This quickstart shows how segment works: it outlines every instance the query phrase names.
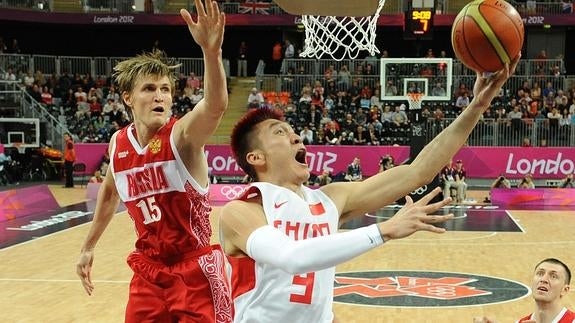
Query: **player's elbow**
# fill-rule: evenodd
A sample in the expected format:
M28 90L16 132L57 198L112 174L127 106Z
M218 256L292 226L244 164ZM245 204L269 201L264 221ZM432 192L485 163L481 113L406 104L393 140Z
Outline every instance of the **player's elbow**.
M291 250L287 250L277 255L276 260L276 265L283 271L287 273L292 275L303 274L312 271L310 268L310 264L304 258L306 257L299 257Z
M310 266L299 259L293 259L293 258L288 261L284 262L284 264L281 268L282 270L291 275L305 274L311 271Z

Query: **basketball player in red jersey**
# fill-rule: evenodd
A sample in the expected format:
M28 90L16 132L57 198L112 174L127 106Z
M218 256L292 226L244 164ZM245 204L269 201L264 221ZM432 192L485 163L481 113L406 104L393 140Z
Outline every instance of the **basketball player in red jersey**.
M110 169L99 191L93 223L82 247L77 272L87 293L92 294L94 287L91 274L95 245L112 218L120 201L124 202L135 225L137 235L136 250L129 255L128 263L134 272L131 282L125 322L232 322L233 311L229 285L224 272L224 255L220 247L210 245L211 229L209 221L208 166L203 147L217 127L228 104L227 88L221 53L225 21L225 15L219 12L217 2L196 0L197 21L193 20L188 11L181 9L181 15L186 22L195 42L202 47L205 68L204 81L204 97L193 110L178 120L170 117L175 84L174 69L167 61L163 53L157 51L120 62L113 70L125 105L131 109L134 117L133 123L113 135L110 144Z
M575 322L575 312L571 311L563 306L561 302L562 297L568 294L570 289L571 272L567 265L558 259L552 258L548 258L541 261L535 268L534 275L531 287L532 291L532 295L536 304L536 310L531 314L519 320L518 322L557 323L570 323Z
M432 225L448 220L452 216L428 216L440 207L449 203L449 199L430 205L426 204L442 190L438 188L414 204L408 196L406 205L391 220L337 234L338 227L345 222L386 206L431 181L461 147L504 83L514 71L519 60L518 56L511 64L487 79L478 74L474 89L475 97L469 107L462 112L457 119L430 142L410 165L397 166L360 182L344 182L332 183L313 190L304 186L310 176L306 156L306 149L299 135L282 119L282 115L273 110L259 109L251 111L236 124L232 134L232 148L238 164L254 181L239 200L233 201L224 206L220 215L220 236L224 250L228 258L235 309L234 322L300 322L331 323L334 318L332 311L335 266L392 240L405 237L422 230L439 233L445 230Z
M560 260L553 258L547 258L538 263L535 269L532 284L531 283L532 295L536 304L535 311L531 314L524 317L517 321L519 323L570 323L575 322L575 312L568 309L561 304L561 299L570 292L570 287L571 273L568 266ZM494 319L486 317L474 318L474 323L497 323Z

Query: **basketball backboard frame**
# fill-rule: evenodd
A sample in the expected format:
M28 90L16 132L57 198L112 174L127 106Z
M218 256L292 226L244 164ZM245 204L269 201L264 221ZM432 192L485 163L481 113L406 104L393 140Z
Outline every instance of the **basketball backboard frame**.
M379 0L364 0L360 1L354 0L341 0L337 1L337 5L334 5L334 0L315 0L311 1L307 0L273 0L277 5L289 14L296 15L330 16L336 16L363 17L373 15L376 11L379 5Z
M424 101L451 101L452 85L453 59L449 58L380 58L380 65L381 101L405 101L408 91L408 86L409 82L420 82L425 85L421 92L425 94L422 99ZM431 78L423 76L410 74L411 75L400 75L390 76L386 68L392 66L396 68L399 66L410 68L416 65L445 64L445 67L441 74L437 73L433 74ZM403 87L394 95L387 95L388 80L393 79L399 79L403 80ZM443 84L445 91L445 95L439 96L432 95L432 88L434 83L440 81L436 79L444 80ZM396 80L392 85L401 86ZM430 89L429 83L433 84Z

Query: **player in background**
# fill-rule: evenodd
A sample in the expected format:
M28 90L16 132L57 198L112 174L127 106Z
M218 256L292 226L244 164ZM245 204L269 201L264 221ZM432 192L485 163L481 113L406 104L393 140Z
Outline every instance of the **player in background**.
M432 180L467 140L470 133L504 83L514 71L520 56L511 64L486 79L478 73L474 88L475 98L468 108L463 111L456 120L423 149L411 164L394 167L360 182L337 182L312 190L304 186L310 175L306 159L306 149L301 139L276 111L266 109L252 110L236 124L232 134L232 149L239 165L254 181L239 200L230 202L223 207L220 217L220 238L229 262L235 310L234 322L332 322L333 283L335 274L335 266L394 239L400 239L422 230L439 233L445 230L432 225L449 220L451 216L429 216L428 214L449 203L449 199L430 205L425 205L442 190L436 189L415 204L408 196L406 205L391 220L341 233L336 233L341 224L372 211L382 208Z
M134 119L133 123L115 133L111 140L109 151L111 162L106 177L100 188L93 222L82 248L76 271L87 293L92 295L94 288L91 274L95 246L114 214L121 199L125 204L136 228L137 238L135 251L130 254L127 261L134 272L130 286L125 322L232 322L233 311L229 283L225 276L225 258L220 246L210 246L211 228L209 221L208 168L204 146L217 127L228 105L227 89L221 50L226 16L219 12L217 2L196 0L197 20L193 20L189 12L183 8L180 12L194 40L202 49L205 68L204 79L205 96L192 111L177 120L170 115L175 84L174 70L177 66L170 64L162 52L156 51L120 62L114 69L114 76L125 105L131 109Z
M575 322L575 313L562 305L562 298L569 293L570 289L571 272L568 266L563 262L554 258L547 258L538 263L535 268L533 279L531 284L532 296L535 302L536 307L534 312L518 320L517 323L570 323ZM479 318L474 318L474 323L496 323L495 319L484 317Z

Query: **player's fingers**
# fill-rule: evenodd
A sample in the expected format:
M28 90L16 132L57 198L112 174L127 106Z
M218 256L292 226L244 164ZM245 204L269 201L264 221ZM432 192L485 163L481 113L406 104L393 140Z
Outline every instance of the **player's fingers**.
M204 17L207 15L203 4L202 1L203 0L195 0L195 1L196 12L199 18L201 16ZM209 0L206 1L209 3Z
M192 26L196 24L195 23L192 18L190 13L185 9L181 9L180 12L181 15L184 20L188 26Z
M211 3L211 12L210 16L215 19L217 19L220 14L219 7L217 1L210 1Z
M421 217L422 222L430 224L431 223L435 224L438 223L442 223L452 219L453 218L453 214L449 213L451 214L439 216L430 215L426 215Z
M93 285L84 280L82 280L82 283L84 288L88 295L91 295L93 291Z
M510 75L515 73L516 68L521 58L521 52L518 53L518 54L513 60L510 65Z
M445 228L437 227L431 224L425 224L421 226L420 231L427 231L435 233L442 233L446 232L446 230Z
M405 198L406 200L406 202L404 206L405 207L411 206L413 203L414 205L413 200L408 194Z
M423 211L427 213L431 213L434 212L443 207L450 204L452 202L452 198L450 197L448 197L440 201L430 204L426 205L423 210Z
M426 205L441 192L441 188L439 187L437 187L421 198L417 203L419 205Z
M209 0L204 0L204 5L207 17L213 17L213 2L215 1Z

